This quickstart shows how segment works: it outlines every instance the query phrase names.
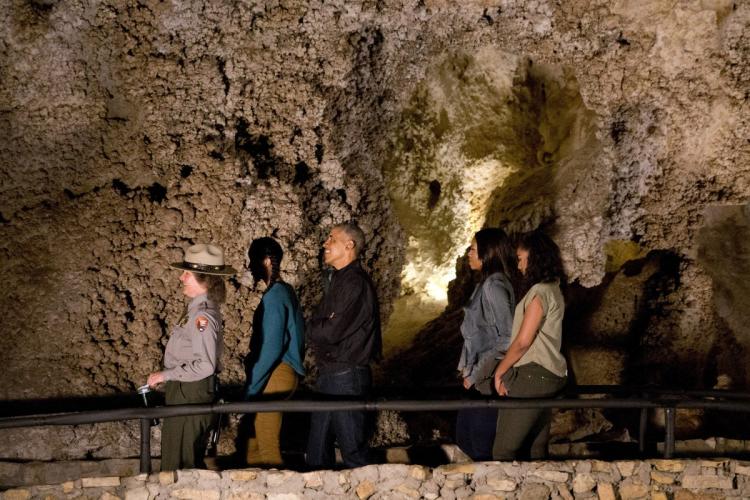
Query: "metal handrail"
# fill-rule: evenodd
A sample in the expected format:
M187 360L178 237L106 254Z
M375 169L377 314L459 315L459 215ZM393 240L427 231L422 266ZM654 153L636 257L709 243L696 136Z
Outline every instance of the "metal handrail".
M329 411L374 411L387 410L407 412L448 411L469 408L494 408L517 409L546 408L571 409L595 408L604 409L640 409L639 449L645 452L643 444L645 438L646 414L647 409L665 409L665 435L664 458L670 458L674 455L676 409L709 409L725 411L750 412L750 401L724 400L714 398L723 396L722 391L695 391L711 393L710 399L685 398L687 391L674 391L652 388L642 388L641 392L651 394L662 393L658 396L617 399L573 399L569 398L543 399L409 400L355 400L347 399L325 400L283 400L164 406L149 408L126 408L95 411L70 412L36 415L25 415L0 418L0 429L54 425L76 425L128 420L140 420L141 435L140 446L141 472L151 472L150 435L151 420L155 418L210 414L281 412L291 413ZM729 399L750 399L746 393L731 393ZM592 389L588 394L603 393ZM609 386L588 386L593 387L613 388Z
M122 393L102 396L83 396L50 398L42 400L20 399L0 401L0 419L6 416L32 415L46 413L67 413L67 408L73 407L91 409L113 409L130 408L140 401L140 397L130 393ZM734 399L750 399L750 392L719 390L707 390L675 389L651 386L587 385L569 385L562 392L563 396L596 395L594 394L626 396L635 395L641 397L650 396ZM449 396L441 400L453 399L450 395L466 394L464 389L457 385L446 386L420 387L419 396L429 398L432 392ZM393 394L386 388L381 387L379 396L385 399L402 399L403 390ZM241 385L223 387L226 393L240 395ZM297 395L306 395L301 391L297 391ZM311 397L314 393L308 393Z

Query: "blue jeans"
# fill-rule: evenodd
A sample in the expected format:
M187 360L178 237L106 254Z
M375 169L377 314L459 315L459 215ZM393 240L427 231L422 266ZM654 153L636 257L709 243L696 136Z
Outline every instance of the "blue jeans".
M456 443L473 461L488 461L492 460L492 450L495 437L498 409L496 408L465 408L458 411L456 423Z
M342 455L344 466L348 468L360 467L369 464L368 454L369 450L365 429L366 415L364 411L338 411L334 412L312 412L310 430L307 447L306 462L312 469L331 468L335 465L334 442L337 442ZM336 396L363 397L368 395L371 387L371 375L369 367L363 366L349 367L322 367L316 385L316 391L322 395Z

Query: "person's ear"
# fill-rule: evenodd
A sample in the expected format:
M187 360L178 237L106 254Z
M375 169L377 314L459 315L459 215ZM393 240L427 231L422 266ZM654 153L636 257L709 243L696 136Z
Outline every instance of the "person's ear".
M352 240L348 240L350 241L347 241L345 248L350 249L350 250L354 248L355 245L353 241Z

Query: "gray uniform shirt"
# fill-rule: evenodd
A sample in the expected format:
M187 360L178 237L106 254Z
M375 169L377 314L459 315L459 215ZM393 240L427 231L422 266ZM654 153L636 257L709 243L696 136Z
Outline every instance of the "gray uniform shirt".
M477 376L494 368L498 359L502 358L510 345L513 310L515 299L512 286L505 274L497 272L490 275L476 287L464 311L464 317L461 327L461 333L464 339L460 360L457 368L463 377L468 378L473 384L479 382Z
M180 321L178 325L173 328L165 350L163 374L166 380L174 380L184 382L198 381L221 371L220 360L223 349L222 328L222 318L221 313L217 305L210 301L205 293L192 299L188 306L187 312Z

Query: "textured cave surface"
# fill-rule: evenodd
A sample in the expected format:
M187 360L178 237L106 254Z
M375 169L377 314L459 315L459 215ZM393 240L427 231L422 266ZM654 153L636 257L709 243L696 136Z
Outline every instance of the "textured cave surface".
M730 0L630 1L420 1L116 2L3 0L0 10L0 177L0 279L2 400L132 392L160 362L169 327L183 308L176 273L166 267L190 243L211 240L223 246L229 263L242 268L251 239L273 234L287 250L282 272L309 311L321 294L319 248L331 224L355 217L370 237L364 259L378 287L389 350L380 383L417 385L452 381L458 353L460 306L471 286L463 255L472 232L484 225L500 225L510 230L546 229L560 244L570 278L566 350L578 383L661 383L710 388L723 373L744 389L750 334L742 314L748 299L748 198L750 186L750 3ZM253 311L261 296L245 274L231 281L225 306L225 382L241 383Z

